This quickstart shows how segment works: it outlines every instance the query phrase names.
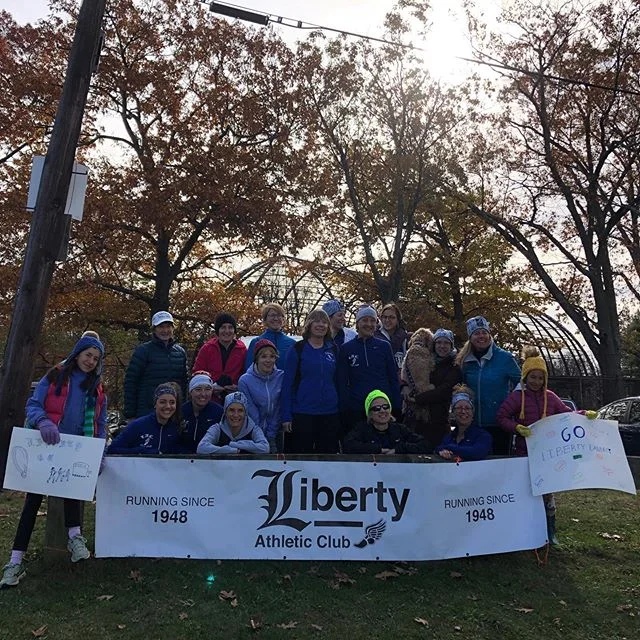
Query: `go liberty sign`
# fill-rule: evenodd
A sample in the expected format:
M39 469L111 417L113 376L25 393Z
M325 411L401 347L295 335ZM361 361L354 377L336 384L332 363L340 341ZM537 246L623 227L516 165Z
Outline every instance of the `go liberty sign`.
M504 459L458 464L387 463L332 461L231 460L112 457L97 484L96 555L103 558L131 556L224 559L373 560L427 560L531 549L541 546L547 541L543 499L532 495L527 459Z

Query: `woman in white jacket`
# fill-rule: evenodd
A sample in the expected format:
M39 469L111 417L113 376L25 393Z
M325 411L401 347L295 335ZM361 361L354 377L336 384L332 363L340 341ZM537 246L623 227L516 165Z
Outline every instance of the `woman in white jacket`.
M224 411L221 421L209 428L197 448L197 454L221 455L226 454L256 454L269 453L269 443L261 428L255 424L248 414L248 401L246 395L237 391L228 394L225 398L224 405Z

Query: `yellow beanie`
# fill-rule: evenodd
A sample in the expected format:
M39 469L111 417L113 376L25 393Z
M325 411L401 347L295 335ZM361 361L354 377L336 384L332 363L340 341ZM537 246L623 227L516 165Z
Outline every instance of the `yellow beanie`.
M543 409L542 418L546 417L547 405L547 397L548 373L546 363L540 354L539 350L533 346L528 346L524 348L522 353L524 360L522 367L521 385L522 389L521 394L521 405L520 420L524 419L525 415L525 393L526 379L529 373L534 370L538 370L542 371L544 375L543 394Z

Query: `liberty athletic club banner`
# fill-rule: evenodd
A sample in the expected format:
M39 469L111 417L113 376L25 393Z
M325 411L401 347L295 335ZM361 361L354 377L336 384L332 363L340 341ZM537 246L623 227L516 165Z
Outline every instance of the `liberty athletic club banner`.
M539 420L532 425L532 434L527 440L532 492L536 495L567 490L593 488L611 489L636 494L635 484L623 446L616 421L594 419L575 413L562 413Z
M96 557L124 557L129 556L216 559L376 560L430 560L532 549L546 543L546 522L542 498L532 495L526 458L459 463L398 463L189 459L110 457L97 485Z

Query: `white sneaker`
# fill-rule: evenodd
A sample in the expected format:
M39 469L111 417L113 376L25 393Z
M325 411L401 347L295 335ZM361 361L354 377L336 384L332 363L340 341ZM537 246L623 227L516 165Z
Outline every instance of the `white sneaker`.
M77 535L67 541L67 548L71 553L71 561L75 563L76 562L90 558L90 552L86 546L87 540L81 535Z
M22 563L15 564L9 563L4 566L2 578L0 581L0 589L17 586L22 578L27 574Z

